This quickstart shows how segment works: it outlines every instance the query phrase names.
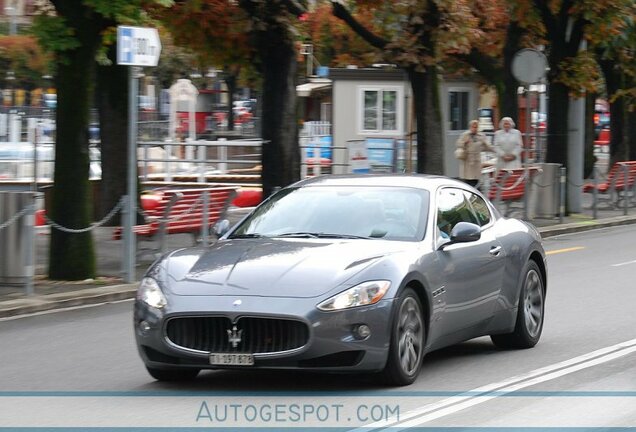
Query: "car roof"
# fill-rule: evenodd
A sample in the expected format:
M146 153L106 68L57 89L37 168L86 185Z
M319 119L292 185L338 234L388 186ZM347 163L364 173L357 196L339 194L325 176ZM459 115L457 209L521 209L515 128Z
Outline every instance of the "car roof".
M458 180L443 176L436 175L416 174L348 174L346 175L328 175L302 180L294 184L295 187L330 186L381 186L417 188L429 190L434 190L441 186L454 186L463 188L467 188L466 183Z

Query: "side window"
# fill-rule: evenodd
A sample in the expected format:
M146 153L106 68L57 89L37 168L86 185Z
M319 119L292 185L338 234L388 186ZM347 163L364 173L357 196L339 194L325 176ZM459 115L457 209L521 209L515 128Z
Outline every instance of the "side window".
M469 95L469 91L449 91L449 110L450 130L466 130L468 127Z
M467 198L471 205L474 211L479 222L479 226L484 226L491 222L491 216L490 211L487 205L483 199L477 195L469 192L467 192Z
M437 225L443 236L449 236L454 226L459 222L468 222L476 224L480 224L462 190L453 188L444 188L439 191L437 202Z

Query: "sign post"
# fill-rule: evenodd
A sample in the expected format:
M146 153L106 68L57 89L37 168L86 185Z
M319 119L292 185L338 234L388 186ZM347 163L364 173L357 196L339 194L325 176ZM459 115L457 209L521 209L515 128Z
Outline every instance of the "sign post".
M526 157L522 162L525 169L526 180L528 183L527 192L530 184L527 156L530 152L531 148L530 143L531 110L530 103L530 85L539 82L545 75L548 65L547 59L543 53L534 49L522 49L514 55L512 62L512 72L514 77L526 86L526 145L527 149L525 153ZM524 219L528 221L528 192L524 193Z
M137 100L138 86L136 67L141 66L157 66L161 50L161 46L157 29L125 26L119 26L117 34L117 65L131 66L129 70L129 96L128 107L129 111L128 140L127 200L125 206L123 230L124 244L124 276L125 282L130 283L134 282L136 278L135 273L136 258L135 235L133 228L135 224L137 209L136 205L137 201Z

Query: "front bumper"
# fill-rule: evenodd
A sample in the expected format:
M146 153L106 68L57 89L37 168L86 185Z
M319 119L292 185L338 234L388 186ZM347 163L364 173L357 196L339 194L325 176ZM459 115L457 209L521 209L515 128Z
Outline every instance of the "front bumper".
M134 317L134 329L140 356L146 365L153 368L188 368L211 369L263 368L316 370L349 372L362 371L377 371L383 369L387 359L390 340L391 314L393 303L392 299L383 300L374 305L333 312L323 312L316 308L317 300L312 298L278 298L242 297L239 306L234 296L173 296L168 297L168 306L162 310L154 309L139 301L135 302ZM253 317L296 320L304 322L308 329L308 341L303 347L280 352L254 353L254 366L226 366L210 365L209 352L193 350L175 345L167 337L166 323L172 318L185 317L205 317L222 316L233 322L243 317ZM354 330L363 323L370 328L370 336L361 340Z

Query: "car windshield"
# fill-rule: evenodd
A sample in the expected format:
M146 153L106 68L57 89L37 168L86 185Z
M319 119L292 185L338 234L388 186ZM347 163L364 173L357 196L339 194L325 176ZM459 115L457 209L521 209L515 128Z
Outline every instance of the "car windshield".
M276 237L291 238L353 238L410 241L421 240L424 235L429 202L429 195L426 190L403 187L310 186L312 187L290 188L282 190L260 206L231 233L230 238Z

